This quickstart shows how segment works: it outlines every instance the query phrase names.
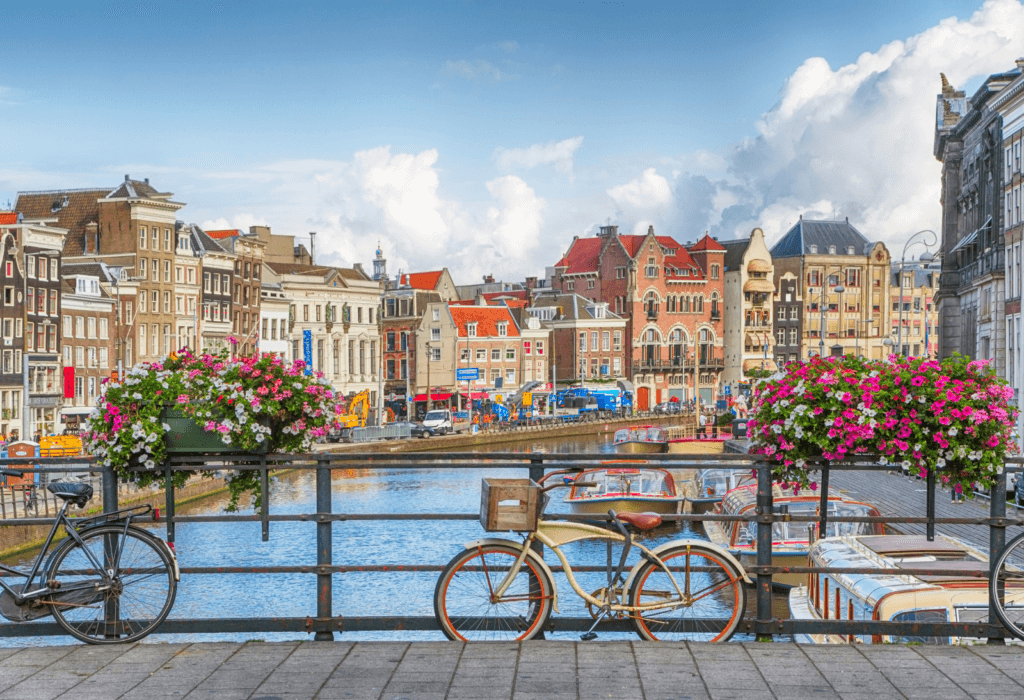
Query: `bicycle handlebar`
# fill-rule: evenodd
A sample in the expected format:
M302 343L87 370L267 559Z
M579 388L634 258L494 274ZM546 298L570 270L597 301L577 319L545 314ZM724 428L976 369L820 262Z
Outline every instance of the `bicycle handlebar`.
M22 477L25 473L23 471L19 471L7 469L0 469L0 476L15 477Z

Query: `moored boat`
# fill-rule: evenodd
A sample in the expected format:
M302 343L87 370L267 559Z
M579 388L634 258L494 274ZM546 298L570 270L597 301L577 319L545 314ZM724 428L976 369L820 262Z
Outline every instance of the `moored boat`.
M815 567L901 569L906 573L805 574L801 585L790 590L789 603L792 618L802 620L845 619L908 622L988 622L988 577L927 574L928 570L942 569L976 573L989 571L987 554L960 540L939 534L931 543L923 536L862 536L830 538L817 541L810 549L808 562ZM796 641L807 643L892 643L919 642L949 644L980 640L957 637L868 635L805 634L796 635ZM1007 587L1007 607L1024 609L1024 587Z
M684 501L677 493L673 477L666 469L636 467L609 468L587 469L576 475L574 481L594 484L590 486L572 485L565 501L574 513L605 514L609 510L638 513L649 512L668 514L679 512Z
M772 536L772 564L779 566L806 566L810 541L819 537L816 523L802 522L774 522ZM739 559L744 567L757 565L757 523L744 521L720 522L704 522L705 532L711 541L726 549ZM828 502L828 519L825 536L884 535L883 525L876 523L836 522L833 518L837 516L848 517L880 516L878 510L870 504L846 499L837 492L830 490ZM819 513L820 493L807 489L794 493L773 485L773 499L775 511L795 515L815 515ZM737 487L724 495L719 512L725 515L752 515L756 507L756 483ZM783 588L801 585L805 580L804 574L779 574L773 576L773 586Z
M684 454L720 454L724 452L724 443L729 438L723 437L705 438L685 437L680 438L670 438L668 442L668 453Z
M750 470L737 470L710 468L699 470L690 483L686 496L693 513L698 514L711 512L716 509L723 499L726 493L739 486L754 481ZM702 443L707 441L698 441Z
M622 453L663 453L667 451L668 439L666 431L658 426L644 425L646 426L633 426L616 430L613 439L613 443L616 451Z

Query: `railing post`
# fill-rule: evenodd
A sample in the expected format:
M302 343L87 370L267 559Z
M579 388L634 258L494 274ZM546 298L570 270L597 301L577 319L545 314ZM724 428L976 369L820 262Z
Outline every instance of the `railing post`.
M538 483L544 476L543 456L531 456L529 471L529 477L533 482ZM544 554L543 544L535 540L530 547L542 558ZM534 639L546 639L543 628L535 635ZM531 580L531 590L539 589L539 584Z
M175 505L173 475L169 459L165 464L165 515L167 542L173 544L175 541L175 525L174 521L175 513Z
M995 519L1004 519L1006 514L1006 474L1004 469L997 477L995 485L990 488L990 518ZM990 567L990 580L998 575L995 569L995 562L1005 545L1005 525L992 523L990 527L989 557ZM989 609L988 618L990 625L995 625L998 620L995 610L996 602L991 596L990 590ZM988 644L1001 645L1005 644L1005 638L1001 635L989 637ZM1003 597L1003 585L999 584L998 596Z
M268 469L266 455L260 455L260 462L261 503L261 519L262 539L263 543L269 541L269 482Z
M927 471L926 492L926 516L928 520L926 528L927 541L932 542L935 538L935 528L936 506L935 502L936 480L935 467L930 465Z
M759 462L757 468L757 505L756 512L758 516L757 529L757 563L759 567L770 567L772 563L772 530L773 500L771 467L768 462ZM769 625L772 615L771 607L772 597L772 576L761 569L757 575L757 593L756 597L757 617L755 632L758 641L772 641L772 636Z
M111 513L118 511L118 481L117 474L113 467L103 467L102 474L103 506L103 513ZM105 603L105 622L108 628L112 625L116 625L119 619L119 605L117 596L109 596ZM115 542L113 535L104 535L104 565L112 568L114 558ZM120 635L115 631L104 634L106 639L115 639Z
M111 467L103 467L102 473L103 513L110 513L118 510L118 479L115 470Z
M820 486L819 517L819 537L823 538L827 537L827 519L830 464L826 459L822 464Z
M316 496L318 520L317 525L317 563L319 567L332 565L332 522L322 516L332 513L331 490L331 471L326 457L320 456L317 461L316 484ZM321 620L327 620L333 616L332 572L317 573L317 617ZM314 637L314 641L331 641L335 638L333 632L328 630L316 630Z

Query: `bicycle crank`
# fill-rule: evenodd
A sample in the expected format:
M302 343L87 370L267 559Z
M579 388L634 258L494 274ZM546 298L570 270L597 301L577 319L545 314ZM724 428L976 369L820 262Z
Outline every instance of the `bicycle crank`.
M617 611L613 612L609 609L612 602L609 597L607 587L603 587L594 591L590 594L593 598L597 599L601 606L595 608L594 604L588 601L586 604L586 608L592 619L599 620L603 618L618 619L625 619L627 616L624 611ZM622 593L622 589L614 589L616 601L621 600Z

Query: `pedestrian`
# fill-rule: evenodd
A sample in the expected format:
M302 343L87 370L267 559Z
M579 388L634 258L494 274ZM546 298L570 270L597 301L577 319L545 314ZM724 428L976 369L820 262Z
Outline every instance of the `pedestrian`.
M951 487L951 504L961 504L964 500L964 496L962 491L962 487L959 483Z
M705 413L701 412L698 419L698 437L705 437L706 426L707 422L707 417Z

